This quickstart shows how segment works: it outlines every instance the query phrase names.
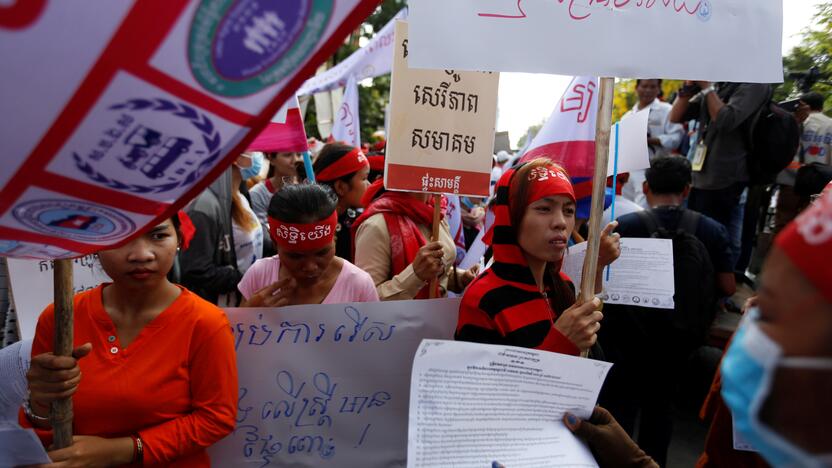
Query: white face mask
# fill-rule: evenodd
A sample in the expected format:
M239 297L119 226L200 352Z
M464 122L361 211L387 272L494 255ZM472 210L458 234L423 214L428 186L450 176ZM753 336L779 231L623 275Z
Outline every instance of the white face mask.
M828 410L832 405L825 404L832 395L832 358L783 357L781 347L760 329L757 323L759 312L756 308L749 311L743 320L725 356L721 367L722 377L722 397L732 413L736 430L772 465L778 467L832 467L832 438L826 428L832 415ZM813 401L821 403L813 408Z

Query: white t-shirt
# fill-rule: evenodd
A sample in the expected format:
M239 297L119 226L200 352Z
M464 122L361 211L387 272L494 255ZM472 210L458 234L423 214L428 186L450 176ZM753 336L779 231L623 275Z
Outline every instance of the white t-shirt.
M246 230L235 221L232 220L233 233L237 263L237 268L241 273L245 273L258 259L262 258L263 252L263 245L264 235L259 220L251 230ZM241 204L242 208L248 212L249 216L253 219L257 219L256 214L254 213L245 197L240 196Z

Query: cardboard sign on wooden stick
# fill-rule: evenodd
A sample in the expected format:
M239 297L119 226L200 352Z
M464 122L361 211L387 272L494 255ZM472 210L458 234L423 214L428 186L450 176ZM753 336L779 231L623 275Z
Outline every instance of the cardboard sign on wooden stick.
M409 69L407 62L409 52L406 22L398 22L396 28L396 48L393 66L391 89L391 115L386 157L385 188L389 190L415 191L488 197L497 106L498 74L487 72L463 72L452 70Z

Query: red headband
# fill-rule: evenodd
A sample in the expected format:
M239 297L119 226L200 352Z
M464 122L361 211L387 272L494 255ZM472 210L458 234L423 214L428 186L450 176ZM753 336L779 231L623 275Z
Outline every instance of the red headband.
M558 168L550 166L540 166L530 170L527 177L529 182L528 196L527 205L546 197L558 195L568 196L573 202L577 201L571 181L564 171ZM513 183L518 183L514 180Z
M337 211L333 211L333 213L328 217L313 223L305 224L300 224L284 223L272 217L268 217L269 231L272 239L277 245L279 250L283 249L307 251L312 251L321 249L329 245L333 242L337 224Z
M363 152L359 148L355 148L332 164L324 169L318 174L316 174L316 179L323 182L332 181L344 176L357 172L365 167L369 167L369 163Z
M828 302L832 303L832 251L832 192L827 192L818 199L783 230L776 238L775 244L786 253L792 262L825 298Z

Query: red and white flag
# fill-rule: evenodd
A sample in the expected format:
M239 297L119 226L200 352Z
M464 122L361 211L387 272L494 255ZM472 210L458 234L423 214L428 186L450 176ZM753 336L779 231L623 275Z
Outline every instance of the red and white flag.
M524 162L541 157L546 157L563 166L573 179L593 178L595 155L595 134L598 103L598 90L597 79L593 77L577 77L572 80L547 121L535 137L520 161ZM649 108L628 115L614 125L611 132L607 175L613 175L617 158L617 172L620 173L647 168L650 164L647 143Z
M248 147L247 151L278 152L301 152L309 150L303 119L301 114L297 97L293 95L284 105L255 139Z
M595 132L597 109L598 79L594 77L579 76L574 78L557 104L549 118L533 140L530 146L522 157L521 163L541 157L546 157L556 162L566 169L571 177L592 177L595 157Z
M43 0L13 0L0 9L0 58L0 116L0 139L3 143L0 177L0 256L48 258L74 257L119 244L171 215L215 179L248 146L295 91L376 7L380 0L203 0L47 2Z

